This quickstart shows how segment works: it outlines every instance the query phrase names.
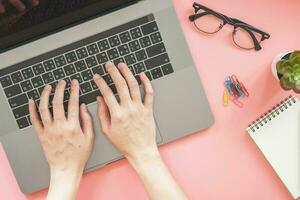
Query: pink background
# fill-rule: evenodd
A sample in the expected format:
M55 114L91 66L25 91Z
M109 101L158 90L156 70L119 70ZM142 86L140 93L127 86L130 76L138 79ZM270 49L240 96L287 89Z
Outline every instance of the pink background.
M252 200L288 200L293 199L270 167L245 131L248 124L272 106L290 94L283 91L272 75L270 66L273 58L279 53L296 49L300 49L300 2L296 0L254 0L250 1L228 0L219 1L213 0L202 0L201 3L211 8L233 17L243 20L271 34L271 39L263 42L263 50L259 52L251 51L244 51L235 47L231 40L232 26L227 26L219 33L210 37L199 34L189 22L186 17L193 12L192 6L193 0L174 0L175 7L207 94L216 122L210 129L192 135L161 147L160 150L166 163L190 199L197 200L201 199ZM77 199L120 199L127 200L138 199L148 199L140 182L126 160L122 160L106 167L84 175ZM44 199L47 192L46 190L27 196L23 195L20 191L2 148L0 148L0 200ZM232 104L227 108L222 107L222 95L223 89L222 82L228 74L235 74L243 81L250 91L251 97L245 101L245 107L241 110Z

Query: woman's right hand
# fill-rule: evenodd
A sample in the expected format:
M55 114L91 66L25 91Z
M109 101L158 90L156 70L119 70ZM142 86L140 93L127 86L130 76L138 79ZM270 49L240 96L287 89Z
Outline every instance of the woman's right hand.
M9 4L10 4L18 10L18 11L22 12L26 10L26 7L24 3L20 0L7 0ZM2 14L6 12L6 8L4 3L4 0L3 2L0 0L0 14ZM39 4L39 0L29 0L32 6L37 6Z
M127 66L121 63L117 67L112 63L107 63L106 68L116 86L120 99L120 103L118 102L113 93L101 76L97 75L94 76L94 80L104 97L98 97L98 102L99 108L98 113L103 131L112 144L129 159L134 159L143 155L157 152L155 123L153 113L153 89L149 80L144 73L140 75L140 77L145 89L145 98L142 100L140 89L137 81Z

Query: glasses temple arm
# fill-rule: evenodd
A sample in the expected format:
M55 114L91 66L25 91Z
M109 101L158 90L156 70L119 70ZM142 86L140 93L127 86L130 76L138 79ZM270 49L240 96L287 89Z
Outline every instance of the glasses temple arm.
M234 18L230 18L230 20L234 21L233 22L241 24L245 26L249 29L253 31L257 32L263 35L264 39L266 39L270 38L270 34L267 33L254 27L253 26L242 21Z

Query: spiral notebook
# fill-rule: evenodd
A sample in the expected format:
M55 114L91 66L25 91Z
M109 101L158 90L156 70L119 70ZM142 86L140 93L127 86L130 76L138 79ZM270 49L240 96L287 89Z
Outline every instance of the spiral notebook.
M300 100L296 97L292 96L282 101L282 102L259 118L248 127L247 130L250 135L272 167L295 199L300 196Z

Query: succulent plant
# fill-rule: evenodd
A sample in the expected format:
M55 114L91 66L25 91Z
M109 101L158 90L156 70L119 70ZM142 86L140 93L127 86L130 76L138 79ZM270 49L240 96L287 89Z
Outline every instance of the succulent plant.
M293 51L295 52L291 53L287 59L283 59L279 61L276 65L277 72L279 76L280 80L281 87L285 90L294 90L294 92L299 93L300 93L300 51Z

